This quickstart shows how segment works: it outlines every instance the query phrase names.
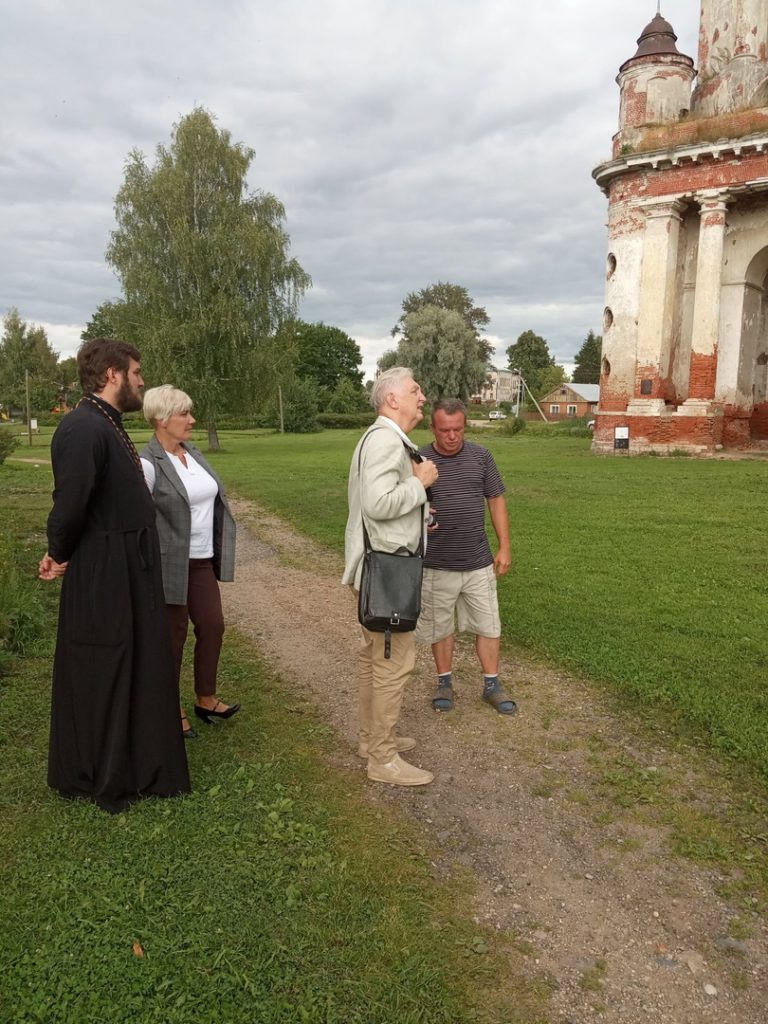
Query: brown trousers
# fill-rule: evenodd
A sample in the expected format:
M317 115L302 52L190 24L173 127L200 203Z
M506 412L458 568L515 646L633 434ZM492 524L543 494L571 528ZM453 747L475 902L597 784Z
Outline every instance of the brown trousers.
M196 696L213 696L216 692L217 670L224 630L224 622L219 585L214 573L211 559L190 559L187 598L187 605L166 605L177 684L180 678L184 649L190 618L193 624L195 637L194 662L194 685Z
M384 659L384 634L362 629L362 642L359 652L359 741L368 745L369 759L377 763L388 763L396 755L395 736L405 683L415 664L415 641L413 632L391 634L391 658Z

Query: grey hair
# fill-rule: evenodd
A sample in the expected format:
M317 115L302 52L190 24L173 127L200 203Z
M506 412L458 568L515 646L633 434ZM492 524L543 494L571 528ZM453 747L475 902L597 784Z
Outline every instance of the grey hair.
M371 389L369 399L373 408L378 411L385 403L387 395L397 390L406 379L413 377L412 369L406 367L396 366L385 371L376 378Z
M146 420L152 425L160 421L167 421L172 416L178 414L185 414L191 411L193 403L189 395L170 384L165 384L148 390L144 395L143 409Z
M445 398L439 400L432 404L431 409L431 418L434 423L435 412L443 411L448 415L454 415L462 412L466 423L467 415L467 411L465 403L457 398Z

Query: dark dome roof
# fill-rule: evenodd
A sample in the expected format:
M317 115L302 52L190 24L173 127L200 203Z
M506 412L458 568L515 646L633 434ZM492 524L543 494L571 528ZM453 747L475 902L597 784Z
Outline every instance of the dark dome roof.
M678 54L679 52L676 46L677 37L670 23L658 13L645 28L638 39L638 49L633 58L663 54Z
M639 64L654 63L653 57L678 59L669 61L662 61L663 63L684 64L693 68L693 59L679 52L676 45L677 37L670 23L658 13L645 28L638 39L638 47L636 53L621 65L620 73L631 66L635 66L635 61Z

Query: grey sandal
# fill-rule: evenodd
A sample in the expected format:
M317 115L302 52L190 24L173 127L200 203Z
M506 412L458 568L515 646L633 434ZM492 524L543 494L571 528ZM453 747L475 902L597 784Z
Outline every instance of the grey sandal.
M438 686L431 701L433 709L437 711L446 712L453 710L454 704L454 692L452 686Z
M517 711L517 706L514 700L507 696L504 691L499 688L482 695L482 699L493 707L499 714L506 715L514 715Z

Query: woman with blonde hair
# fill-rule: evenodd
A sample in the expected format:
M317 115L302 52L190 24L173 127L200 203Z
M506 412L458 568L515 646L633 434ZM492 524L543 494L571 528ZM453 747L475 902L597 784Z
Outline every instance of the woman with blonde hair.
M187 394L171 385L163 385L146 391L143 406L145 417L156 433L140 454L145 477L156 507L164 590L176 674L179 681L189 621L193 623L195 638L194 663L195 715L209 726L217 719L228 719L239 710L240 704L226 704L216 696L217 671L224 630L224 622L218 581L232 581L234 576L235 523L220 479L195 446L189 443L195 421L192 415L192 400ZM194 738L195 734L182 707L181 718L185 738Z

